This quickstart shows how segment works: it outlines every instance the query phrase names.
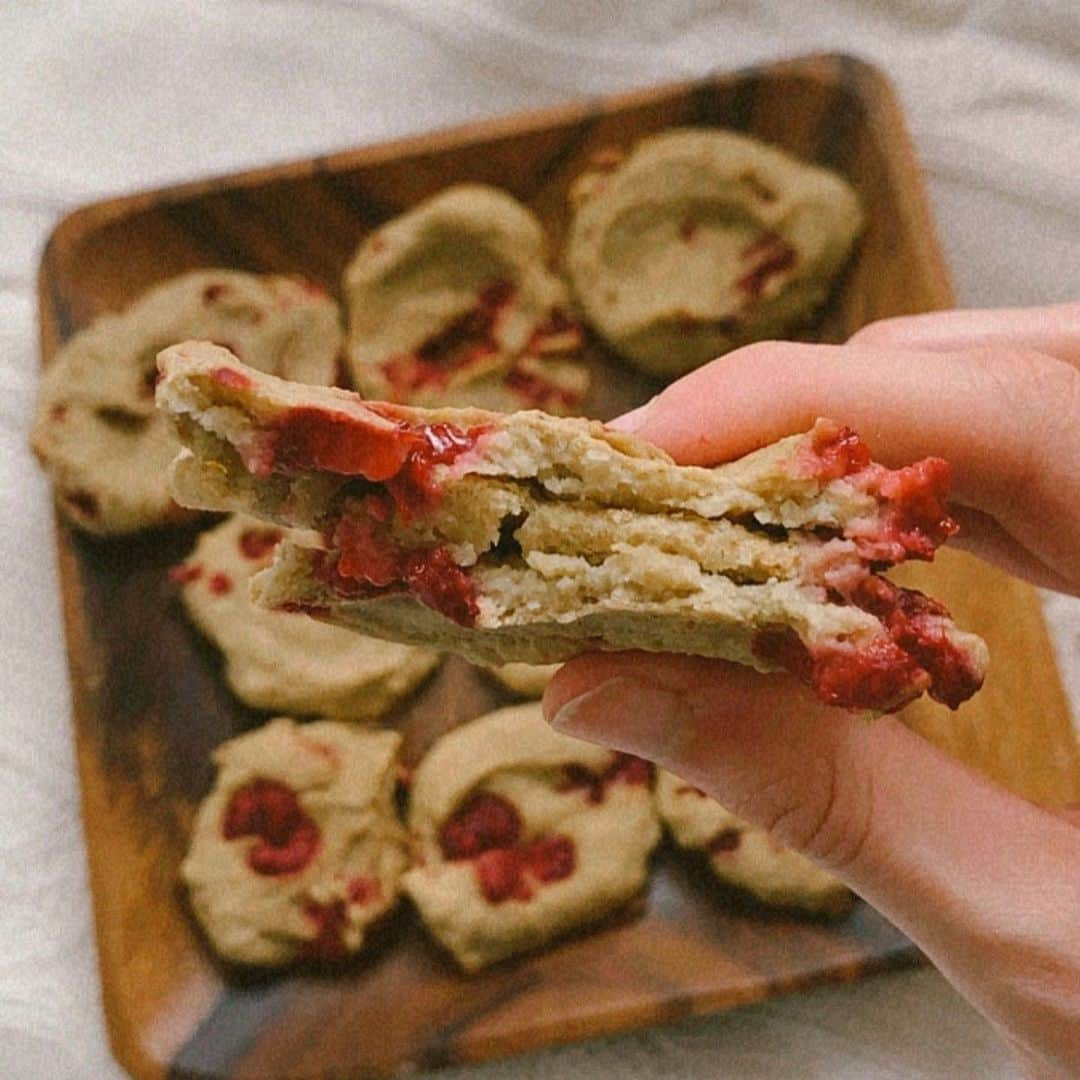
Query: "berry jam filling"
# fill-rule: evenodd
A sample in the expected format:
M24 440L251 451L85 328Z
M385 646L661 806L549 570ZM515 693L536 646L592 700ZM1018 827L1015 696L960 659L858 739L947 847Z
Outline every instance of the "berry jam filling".
M211 372L211 377L221 385L234 390L247 390L252 384L251 379L241 372L229 367L222 366L215 369ZM235 350L231 349L235 355Z
M706 850L713 855L737 850L741 842L741 830L734 828L724 828L706 844Z
M364 906L382 900L383 895L381 882L377 878L370 876L360 876L349 880L347 888L347 895L349 903L359 906Z
M529 407L545 410L556 408L567 410L574 409L581 399L581 394L575 390L560 386L543 378L537 374L514 367L506 376L505 385Z
M406 393L427 387L444 388L454 373L473 365L497 353L500 347L494 335L506 310L513 301L516 289L510 281L497 280L479 292L474 306L448 324L444 329L425 340L411 353L393 356L382 365L383 373L394 388Z
M895 710L925 691L954 710L978 690L984 678L967 651L952 640L948 612L943 605L915 590L901 588L883 578L871 575L858 583L847 600L880 620L887 634L858 647L827 649L811 654L792 629L759 632L753 643L754 654L783 668L814 689L823 702L844 707Z
M443 826L439 834L439 844L445 858L451 861L471 860L479 887L488 902L498 903L512 899L529 900L534 894L533 883L545 884L570 877L576 866L576 852L572 839L561 835L541 837L525 844L520 843L523 826L520 814L510 801L491 792L481 792L472 796Z
M567 352L580 348L584 337L581 325L558 306L550 311L548 319L534 330L525 346L524 353L532 355L543 355L553 353Z
M368 495L361 501L365 516L346 515L339 520L329 536L335 551L316 555L315 573L337 596L347 599L361 599L403 591L462 626L474 626L479 613L474 585L466 571L457 566L447 549L442 546L405 550L395 540L385 522L390 512L380 495Z
M859 556L870 562L900 563L907 558L931 560L937 547L958 531L958 526L948 513L946 502L950 479L949 465L943 459L931 457L894 471L872 462L867 446L852 429L826 421L819 421L795 454L792 471L798 478L816 478L823 483L838 479L848 479L852 485L874 497L883 507L876 517L849 522L844 535L855 541Z
M516 807L506 799L494 793L480 792L471 797L443 826L439 834L439 844L445 858L452 861L473 858L490 849L510 848L516 845L521 835L523 824Z
M304 906L304 915L315 924L316 934L314 938L306 940L301 947L301 958L321 962L332 962L342 959L347 952L344 940L344 932L347 922L346 903L340 899L329 903L321 904L309 899Z
M223 838L230 841L249 836L257 837L257 841L247 852L247 863L257 874L278 875L300 872L309 865L321 846L321 835L318 826L302 809L296 794L288 785L275 780L257 779L233 793L223 816L222 829Z
M251 528L243 531L239 537L238 544L241 552L248 560L260 560L266 558L273 550L282 537L282 532L274 528Z
M736 288L743 294L745 302L750 302L761 297L773 281L794 267L797 261L795 249L781 237L772 233L767 233L742 252L740 258L743 263L748 263L749 267L736 282Z
M563 779L560 791L580 791L590 804L601 804L604 800L607 788L614 783L651 786L653 778L653 766L649 762L629 754L617 752L611 765L601 773L597 773L578 763L573 763L563 766Z
M169 568L168 573L168 577L171 582L178 584L185 584L196 581L201 577L203 570L200 564L194 563L179 563Z
M229 575L223 572L217 572L211 576L207 584L209 589L212 594L219 596L225 595L232 591L233 583Z

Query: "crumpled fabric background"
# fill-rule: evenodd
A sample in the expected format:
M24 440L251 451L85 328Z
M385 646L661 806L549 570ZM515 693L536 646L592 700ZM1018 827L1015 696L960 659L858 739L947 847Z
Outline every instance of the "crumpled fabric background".
M124 0L31 4L0 1L0 322L0 603L5 679L0 715L0 1077L23 1080L118 1077L104 1038L70 732L69 707L47 485L25 448L38 364L33 282L40 249L57 218L75 205L122 192L342 148L504 112L820 48L850 51L882 65L898 85L928 180L939 227L961 305L1028 304L1080 297L1080 184L1075 167L1080 160L1080 6L1072 0L823 0L819 3L596 0L239 0L226 4ZM917 971L800 995L727 1015L552 1051L474 1071L488 1080L556 1076L643 1078L676 1077L1009 1077L1017 1075L992 1032L932 971ZM1080 604L1054 596L1046 602L1076 716L1080 713Z

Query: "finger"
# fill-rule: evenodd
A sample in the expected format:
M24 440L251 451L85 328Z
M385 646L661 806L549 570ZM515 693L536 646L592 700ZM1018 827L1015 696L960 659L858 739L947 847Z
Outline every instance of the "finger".
M976 348L1003 347L1030 348L1080 366L1080 301L1049 306L1025 308L954 310L890 318L874 322L856 332L849 340L849 344L931 351L959 351Z
M960 526L960 531L951 541L952 546L968 551L1008 572L1041 588L1074 595L1080 594L1080 582L1069 579L1053 570L1035 556L989 515L954 503L950 505L950 514Z
M786 435L806 430L822 415L852 426L864 437L876 458L890 465L905 464L930 454L950 461L955 499L998 520L1019 542L1056 573L1074 582L1080 574L1080 559L1074 539L1080 524L1080 427L1080 369L1035 352L1011 350L928 354L864 347L765 342L734 351L674 383L642 408L612 423L664 448L683 464L711 465L738 457Z
M891 716L872 721L818 704L788 676L762 676L734 665L699 658L634 653L585 656L566 664L555 677L544 699L545 712L561 732L655 760L839 876L913 938L934 961L1020 1047L1035 1047L1061 1062L1077 1051L1075 1025L1069 1033L1069 1019L1080 1006L1080 940L1070 915L1080 902L1080 829L996 787L925 742Z

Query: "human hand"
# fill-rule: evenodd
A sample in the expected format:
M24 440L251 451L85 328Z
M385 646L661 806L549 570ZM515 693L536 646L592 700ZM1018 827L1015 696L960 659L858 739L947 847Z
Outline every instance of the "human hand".
M555 726L572 735L640 755L671 770L829 869L906 931L965 996L995 1024L1031 1076L1080 1076L1080 817L1044 811L993 785L889 717L872 722L825 705L794 679L700 658L636 653L581 656L559 671L545 697L545 711ZM873 323L842 347L766 342L735 351L686 377L613 425L662 446L682 463L710 465L731 459L829 416L859 431L880 461L893 466L937 454L953 465L953 516L961 523L960 545L1040 585L1080 593L1080 303L1035 310L942 313Z

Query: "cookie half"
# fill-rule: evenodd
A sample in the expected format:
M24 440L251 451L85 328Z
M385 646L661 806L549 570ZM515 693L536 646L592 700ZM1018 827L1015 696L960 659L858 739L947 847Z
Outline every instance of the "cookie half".
M633 897L645 883L649 855L661 835L652 796L652 768L641 760L581 742L553 731L544 721L538 705L523 705L494 712L457 728L439 740L417 767L411 792L409 822L420 862L402 880L430 932L470 972L509 956L540 947L574 928L595 922Z
M228 270L202 270L183 275L147 291L122 313L102 316L64 343L43 374L30 444L53 482L57 504L72 522L87 531L104 535L122 534L191 517L171 499L166 482L167 465L177 450L175 436L153 407L157 352L166 346L195 336L216 341L256 368L299 381L326 384L334 382L341 337L336 304L319 287L292 277L251 275Z
M575 413L588 387L588 373L575 359L583 341L580 328L571 315L565 286L547 267L546 237L535 215L505 192L489 186L470 184L450 187L372 232L362 242L344 276L349 322L347 355L354 386L368 398L426 405L470 405L503 411L537 407L553 413Z
M898 470L875 464L857 434L828 421L714 470L676 465L664 452L596 423L527 412L503 415L472 410L427 410L365 402L343 391L300 387L245 369L223 350L195 343L164 351L159 399L190 448L173 466L176 498L192 506L249 511L276 521L319 528L325 542L320 550L281 544L275 563L252 582L256 601L270 607L301 608L333 622L395 640L455 650L477 663L552 663L590 649L643 649L700 654L795 674L829 703L850 708L895 709L925 691L954 708L980 687L988 657L982 639L958 629L937 601L891 584L878 571L907 558L927 558L956 528L947 511L948 465L934 457Z
M400 735L390 731L370 731L326 720L304 725L280 717L261 728L223 743L213 754L219 772L213 789L198 809L189 851L180 869L195 914L216 951L227 961L248 965L280 965L295 961L335 961L361 949L368 927L396 904L400 877L408 862L405 835L394 814L393 800Z
M623 160L611 156L578 180L571 192L572 218L566 242L565 263L574 294L591 325L625 358L649 373L677 377L742 343L781 336L810 321L823 304L860 231L863 220L855 190L836 173L802 162L756 139L720 129L675 129L640 140Z
M276 545L286 536L285 530L236 514L200 536L190 557L170 572L179 585L183 604L192 620L224 656L226 681L239 699L256 709L364 720L379 717L407 695L439 664L437 652L364 636L319 622L299 612L269 611L254 604L248 595L250 578L271 563ZM317 534L294 533L293 542L319 543Z
M849 910L852 900L849 890L830 874L799 853L778 845L765 830L753 826L737 817L712 798L673 774L660 769L657 774L655 796L660 817L680 847L704 855L714 875L722 881L747 891L763 903L772 907L800 909L814 914L839 916Z

